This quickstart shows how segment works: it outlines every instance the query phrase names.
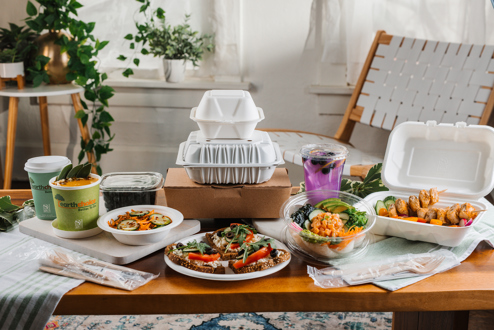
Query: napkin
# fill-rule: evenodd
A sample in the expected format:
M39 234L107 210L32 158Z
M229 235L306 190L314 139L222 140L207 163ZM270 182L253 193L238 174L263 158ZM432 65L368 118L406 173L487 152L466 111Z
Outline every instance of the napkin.
M474 251L478 244L484 241L494 248L494 208L486 199L481 200L490 206L484 215L482 221L476 224L469 232L459 246L455 247L447 247L431 243L415 241L410 241L403 238L393 237L382 239L382 236L375 235L375 243L371 245L367 254L362 257L358 257L342 259L334 259L331 264L336 268L343 270L354 266L364 260L368 262L398 257L402 255L428 253L441 250L446 250L454 253L460 262L464 260ZM264 220L253 221L253 225L262 233L281 240L281 232L286 223L281 219L268 221ZM392 280L372 282L376 285L387 290L394 291L415 283L433 275L421 275L419 276ZM444 262L436 269L435 273L444 272L458 265L452 258L450 262Z
M17 224L10 232L0 232L0 329L43 329L64 294L85 281L46 273L38 270L39 266L37 260L41 254L48 249L52 249L55 245L43 241L26 235L19 232Z

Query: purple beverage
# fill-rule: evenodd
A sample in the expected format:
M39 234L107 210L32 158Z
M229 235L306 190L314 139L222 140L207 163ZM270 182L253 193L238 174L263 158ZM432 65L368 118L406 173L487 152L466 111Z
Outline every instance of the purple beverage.
M345 147L335 144L310 144L302 147L300 151L303 160L305 183L306 191L326 189L329 190L340 190L343 170L348 151Z

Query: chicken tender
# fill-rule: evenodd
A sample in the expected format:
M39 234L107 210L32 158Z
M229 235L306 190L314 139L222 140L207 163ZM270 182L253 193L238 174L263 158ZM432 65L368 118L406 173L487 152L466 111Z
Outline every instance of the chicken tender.
M404 214L408 216L408 206L406 202L402 199L397 199L395 202L396 209L399 215L400 214Z
M458 216L459 210L460 210L460 206L457 202L455 205L451 206L447 212L447 218L449 222L450 223L455 225L459 223L460 219Z
M388 211L388 215L389 217L393 217L398 216L398 214L396 210L395 204L391 204L389 207Z
M430 208L426 213L425 217L424 218L424 219L429 221L433 219L437 219L437 214L435 209L434 208Z
M437 190L437 188L431 188L429 192L430 197L430 201L429 205L433 205L437 203L439 200L439 194Z
M415 196L413 195L409 197L409 206L412 211L417 212L418 208L420 208L420 204L419 199Z
M447 209L436 208L437 219L445 223L447 222L446 217Z
M419 196L420 203L422 207L423 208L427 208L430 203L430 194L424 189L420 191Z
M458 215L460 219L465 219L470 220L472 217L473 219L473 213L475 212L475 208L469 203L465 203L461 205L460 210Z
M425 219L425 217L427 213L430 210L427 208L419 208L417 211L417 217Z

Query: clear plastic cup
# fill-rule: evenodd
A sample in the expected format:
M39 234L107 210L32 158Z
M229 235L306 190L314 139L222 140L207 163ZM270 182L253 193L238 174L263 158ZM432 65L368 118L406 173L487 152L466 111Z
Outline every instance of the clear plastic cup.
M305 184L306 191L326 189L324 190L334 190L339 191L341 186L341 182L344 165L349 151L343 146L336 144L309 144L302 147L300 151L303 160Z

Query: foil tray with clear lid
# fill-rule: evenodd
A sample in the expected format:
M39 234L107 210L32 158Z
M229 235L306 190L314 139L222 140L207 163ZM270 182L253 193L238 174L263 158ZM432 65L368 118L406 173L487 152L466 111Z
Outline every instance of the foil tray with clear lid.
M102 191L107 211L122 207L136 205L156 205L157 191L163 188L164 179L162 174L155 172L115 172L103 175L100 186L100 190Z
M234 139L228 140L213 140L205 138L199 131L190 133L188 140L180 145L176 164L184 167L190 179L198 183L207 184L242 184L247 183L252 184L264 182L269 180L273 174L276 166L284 163L278 144L273 143L266 132L254 131L250 139L246 140L238 140Z

